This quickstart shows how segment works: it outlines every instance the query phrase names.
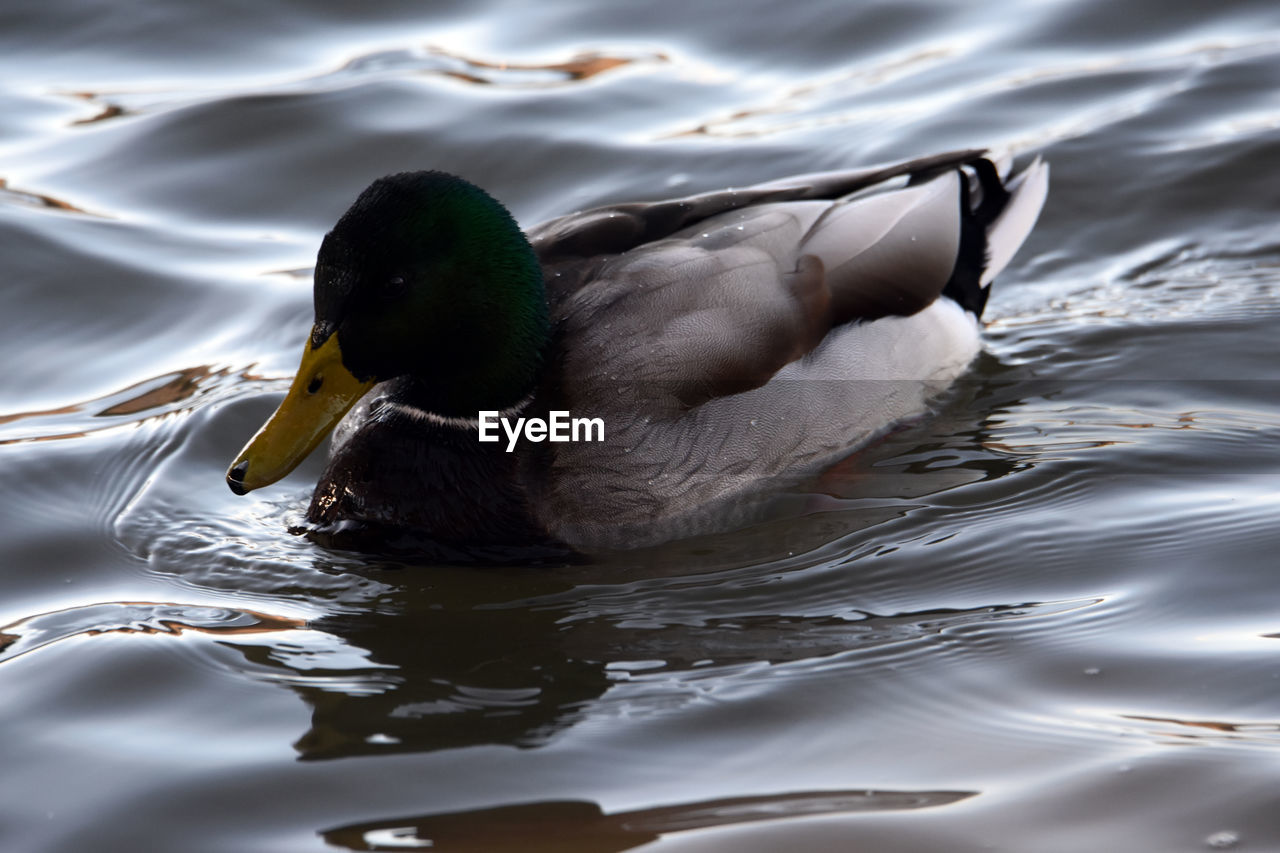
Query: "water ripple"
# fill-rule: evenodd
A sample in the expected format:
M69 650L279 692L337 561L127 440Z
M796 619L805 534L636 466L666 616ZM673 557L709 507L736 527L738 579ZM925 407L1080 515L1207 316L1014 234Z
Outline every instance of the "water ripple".
M4 351L11 381L0 390L0 460L10 492L0 507L7 623L0 631L5 697L0 763L23 780L0 797L0 820L12 849L401 848L457 840L488 850L651 844L734 848L1102 850L1274 845L1276 555L1280 258L1270 177L1278 157L1276 10L1266 0L1136 7L1130 28L1106 0L1019 2L998 9L954 3L634 4L380 1L372 4L143 4L129 12L37 4L0 26ZM1044 154L1054 169L1048 205L1024 250L994 286L986 352L932 413L779 497L776 515L742 530L566 567L466 569L333 554L291 533L322 463L311 460L267 496L232 497L222 479L228 460L266 416L296 360L310 317L309 271L323 233L372 177L400 169L441 168L477 178L527 223L587 205L661 196L973 145Z
M300 620L253 611L203 605L149 602L102 602L34 615L0 627L0 664L46 646L78 636L93 636L112 633L180 635L187 631L224 636L268 633L296 629L303 624Z

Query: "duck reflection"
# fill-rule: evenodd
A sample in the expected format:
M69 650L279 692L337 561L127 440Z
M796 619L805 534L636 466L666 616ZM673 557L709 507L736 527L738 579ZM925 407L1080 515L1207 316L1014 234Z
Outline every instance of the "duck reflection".
M323 673L315 669L316 653L306 648L283 651L277 646L246 646L244 652L257 665L294 668L273 680L290 685L312 707L311 727L293 744L303 760L428 751L488 744L535 747L590 715L620 710L645 714L650 704L665 712L700 692L693 687L741 677L742 666L828 665L835 656L875 655L881 647L914 641L964 625L1060 613L1093 603L1089 601L1006 604L967 609L934 609L911 613L877 614L854 611L819 617L772 615L711 617L689 624L630 625L615 614L581 615L592 603L579 595L576 605L550 605L574 597L563 592L512 604L460 605L456 598L431 607L325 617L310 624L312 634L338 640L356 666Z
M610 683L601 659L566 655L561 648L557 611L528 608L505 609L460 601L457 590L422 608L405 601L404 610L327 616L312 623L313 630L337 636L348 646L365 651L370 665L362 667L374 689L361 690L335 689L329 683L292 682L313 710L311 727L294 745L303 759L320 759L389 752L412 752L486 744L536 745L565 724L575 708L605 693ZM258 652L269 657L269 648Z
M974 791L932 791L910 792L862 790L844 791L795 792L766 796L728 798L606 814L597 803L582 801L545 801L458 812L407 817L338 827L321 833L327 844L356 851L372 851L428 848L455 851L520 851L524 853L615 853L642 846L666 834L752 822L806 816L917 809L946 805L974 796Z

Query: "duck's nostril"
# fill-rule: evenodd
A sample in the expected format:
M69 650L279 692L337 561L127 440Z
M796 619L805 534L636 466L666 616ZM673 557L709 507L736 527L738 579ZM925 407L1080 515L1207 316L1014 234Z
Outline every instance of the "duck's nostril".
M231 468L228 472L226 477L229 488L237 495L245 495L249 491L243 486L243 481L248 468L248 460L243 460Z

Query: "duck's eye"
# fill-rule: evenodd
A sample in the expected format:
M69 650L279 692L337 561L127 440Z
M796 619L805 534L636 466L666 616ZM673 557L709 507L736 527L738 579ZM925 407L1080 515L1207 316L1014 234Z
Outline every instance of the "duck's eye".
M306 392L313 395L319 391L323 384L323 377L321 374L317 374L312 377L307 387Z
M388 279L383 289L383 295L387 298L393 298L401 296L406 291L406 284L405 279L401 276L394 276Z

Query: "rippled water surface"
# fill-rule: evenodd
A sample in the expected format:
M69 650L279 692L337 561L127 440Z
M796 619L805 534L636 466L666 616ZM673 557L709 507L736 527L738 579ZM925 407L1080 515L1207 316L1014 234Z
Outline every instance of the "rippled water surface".
M7 851L577 850L1018 851L1280 849L1280 6L1258 2L755 2L238 2L104 4L16 0L0 9L0 463L5 486L0 518L0 847ZM1043 153L1054 169L1049 202L1031 240L995 287L984 354L929 418L891 435L793 496L793 512L747 530L565 568L408 566L327 551L289 534L320 468L313 459L280 487L236 499L222 481L227 463L280 397L310 321L310 267L321 235L372 177L412 168L455 170L485 185L527 223L600 202L652 198L971 145Z

